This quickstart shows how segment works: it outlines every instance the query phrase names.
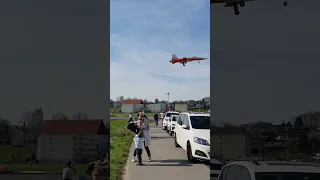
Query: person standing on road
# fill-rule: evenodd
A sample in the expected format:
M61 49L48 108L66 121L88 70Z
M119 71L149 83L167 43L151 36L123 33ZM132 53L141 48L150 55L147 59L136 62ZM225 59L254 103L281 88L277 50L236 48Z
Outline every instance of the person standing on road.
M76 171L71 162L68 162L63 170L63 180L72 180L74 177L76 173Z
M162 122L163 122L164 114L163 110L160 114Z
M139 132L135 135L133 139L135 143L135 150L134 150L138 158L138 164L136 165L143 165L142 162L142 151L143 151L142 149L144 140L143 135L143 130L141 129L139 129Z
M133 121L133 113L130 113L129 118L128 124L129 123L132 121Z
M137 125L141 130L142 128L142 131L144 139L144 146L148 156L148 162L152 161L151 160L151 153L149 147L151 144L151 138L149 130L150 129L149 127L148 120L141 114L139 117L139 121ZM137 152L135 150L134 152L134 156L133 154L132 162L135 162L135 157Z
M157 112L154 113L154 118L155 126L158 126L158 118L159 116Z

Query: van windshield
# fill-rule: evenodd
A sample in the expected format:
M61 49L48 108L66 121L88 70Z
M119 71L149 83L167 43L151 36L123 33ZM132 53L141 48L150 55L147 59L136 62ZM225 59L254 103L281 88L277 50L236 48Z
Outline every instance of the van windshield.
M180 115L177 113L168 113L167 112L166 117L171 117L171 115Z

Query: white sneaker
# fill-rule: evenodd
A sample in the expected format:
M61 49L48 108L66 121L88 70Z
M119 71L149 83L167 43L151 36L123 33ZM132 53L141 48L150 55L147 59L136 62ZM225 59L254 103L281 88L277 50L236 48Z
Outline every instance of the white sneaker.
M148 162L151 162L151 157L148 157Z
M132 162L136 162L136 161L135 157L132 157Z

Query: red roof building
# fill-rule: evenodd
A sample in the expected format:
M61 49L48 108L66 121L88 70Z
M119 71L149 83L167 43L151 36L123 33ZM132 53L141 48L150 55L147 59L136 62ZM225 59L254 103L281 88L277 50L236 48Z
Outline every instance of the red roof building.
M123 100L122 104L143 104L143 100L141 99L138 99L134 100Z
M41 134L38 138L37 145L37 157L39 161L44 162L75 162L86 163L95 160L105 152L108 152L109 146L109 137L108 131L102 119L97 120L44 120L41 130Z
M45 120L42 126L41 130L41 134L44 135L75 135L82 134L80 135L89 134L100 134L105 135L109 134L104 124L103 120Z

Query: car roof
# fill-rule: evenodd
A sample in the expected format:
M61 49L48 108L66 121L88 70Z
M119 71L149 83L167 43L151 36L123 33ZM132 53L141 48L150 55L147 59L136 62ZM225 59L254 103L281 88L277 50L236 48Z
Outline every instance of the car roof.
M181 114L179 112L175 111L168 111L165 113L176 113Z
M255 172L295 172L320 173L320 164L314 163L299 162L287 161L235 161L229 163L224 167L226 167L230 165L240 165L244 166L249 169L251 169Z
M210 116L210 113L200 112L184 112L180 114L185 114L189 116Z

